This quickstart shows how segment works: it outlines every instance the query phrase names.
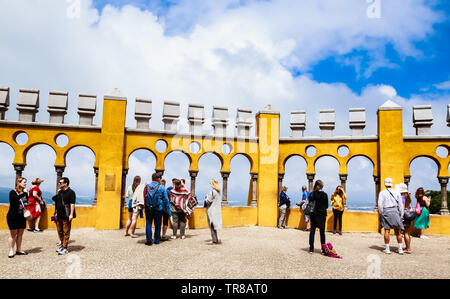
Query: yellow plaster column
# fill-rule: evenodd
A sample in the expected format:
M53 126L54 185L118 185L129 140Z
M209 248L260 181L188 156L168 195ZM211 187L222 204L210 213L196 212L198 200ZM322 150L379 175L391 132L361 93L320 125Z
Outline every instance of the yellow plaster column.
M271 226L275 227L277 224L277 216L278 211L277 207L278 197L278 170L279 148L280 126L280 115L278 111L275 111L269 106L264 110L257 113L256 118L256 132L259 139L259 167L257 185L258 226Z
M104 97L103 112L103 117L101 135L101 150L99 156L98 181L98 186L96 216L96 229L120 229L121 205L121 195L123 168L124 159L125 125L127 99L120 95L107 95Z
M389 100L378 109L378 152L380 187L380 191L386 189L384 185L384 180L388 177L392 178L394 184L404 183L404 165L403 160L404 156L403 133L402 111L402 107Z

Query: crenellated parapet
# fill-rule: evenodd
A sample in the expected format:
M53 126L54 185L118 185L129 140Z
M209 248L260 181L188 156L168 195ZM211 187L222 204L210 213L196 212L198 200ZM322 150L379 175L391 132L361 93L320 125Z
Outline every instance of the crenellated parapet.
M377 109L377 134L368 136L364 134L366 123L366 108L349 108L348 113L348 135L335 136L336 119L345 119L331 108L313 112L318 118L318 123L307 124L308 116L304 106L290 113L290 125L291 133L289 137L281 137L280 113L269 105L254 114L252 110L238 108L234 111L222 106L213 106L211 115L206 116L205 109L210 109L201 104L184 104L168 101L156 103L147 98L136 98L134 113L136 128L126 127L126 111L128 99L117 90L103 97L103 113L100 125L93 125L97 110L97 94L78 94L77 113L79 117L77 124L67 124L65 120L71 98L67 92L49 91L48 108L49 120L42 123L36 122L39 106L40 90L20 89L15 106L19 113L18 120L7 120L5 114L10 107L11 96L9 87L0 87L0 141L9 144L15 152L13 165L18 176L26 167L26 155L33 146L45 143L56 152L55 168L58 178L62 176L65 169L67 153L74 147L83 146L91 149L95 156L93 168L96 176L96 196L97 200L96 227L103 229L116 229L121 221L110 217L120 214L120 203L124 195L129 159L133 152L143 149L150 151L156 159L155 172L164 173L166 158L173 152L181 152L188 157L191 188L195 193L195 178L199 170L199 161L204 154L212 153L219 158L222 178L223 200L226 205L227 180L231 172L231 161L237 155L243 155L249 160L251 177L248 203L257 210L256 217L258 225L276 225L278 188L284 177L286 161L294 156L300 156L305 160L307 168L305 175L311 188L316 177L316 162L325 155L335 158L339 164L339 179L344 187L349 176L347 166L354 157L363 156L372 162L376 194L383 189L382 182L388 176L393 178L395 183L406 182L411 176L409 168L412 161L418 157L428 157L438 164L437 177L443 189L447 186L449 176L449 166L450 135L432 135L431 130L434 119L431 105L413 106L412 125L417 131L414 136L403 136L403 108L390 100ZM153 104L162 105L162 130L153 130L149 123L153 116ZM319 126L321 136L308 136L307 128ZM187 133L178 128L181 121L190 125ZM25 143L17 142L20 134L28 135ZM235 134L228 134L230 123L234 123ZM446 119L450 127L450 105L448 105ZM65 144L57 142L62 135L69 141ZM211 123L213 133L205 127ZM448 208L444 207L442 213L447 213ZM255 134L251 133L255 125Z
M0 120L4 120L5 118L5 112L8 110L10 102L9 87L0 87Z
M40 91L36 90L20 89L19 94L17 101L17 106L16 108L19 112L19 121L26 122L35 122L36 116L39 110L39 95Z
M93 125L93 119L95 115L97 106L97 97L96 95L88 94L79 94L78 105L79 125L85 125L89 126Z

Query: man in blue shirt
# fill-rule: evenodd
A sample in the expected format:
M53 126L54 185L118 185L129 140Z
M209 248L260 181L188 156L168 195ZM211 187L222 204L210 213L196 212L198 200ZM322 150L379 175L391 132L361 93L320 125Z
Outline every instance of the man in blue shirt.
M283 229L281 228L285 229L286 227L286 223L287 213L289 210L290 205L290 201L289 197L286 193L288 188L284 185L280 194L279 207L280 216L278 226L278 228Z
M163 211L165 209L169 210L169 203L166 189L161 183L161 175L155 172L152 176L152 183L146 186L144 193L145 203L146 227L146 241L145 245L159 244L160 240L161 226ZM150 207L150 198L147 194L153 194L150 196L155 197L153 201L158 203L155 207ZM152 238L152 226L153 222L155 227L154 240Z
M307 187L306 186L302 186L302 201L296 205L298 206L304 211L308 203L309 194L311 194L307 191ZM306 230L304 231L309 231L310 229L310 219L308 215L304 215L304 219L306 224Z

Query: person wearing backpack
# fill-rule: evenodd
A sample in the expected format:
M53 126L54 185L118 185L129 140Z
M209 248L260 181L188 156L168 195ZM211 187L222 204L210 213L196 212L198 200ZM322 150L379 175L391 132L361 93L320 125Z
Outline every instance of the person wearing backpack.
M159 244L161 237L161 229L163 210L169 208L169 203L166 189L160 182L161 178L160 174L154 173L152 176L152 182L145 187L144 192L145 207L146 225L146 241L145 245ZM154 238L152 238L152 226L153 222L155 227Z

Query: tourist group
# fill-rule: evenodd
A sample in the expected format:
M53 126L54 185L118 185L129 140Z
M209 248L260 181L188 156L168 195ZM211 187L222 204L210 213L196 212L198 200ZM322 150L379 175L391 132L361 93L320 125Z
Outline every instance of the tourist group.
M181 239L185 239L185 231L188 226L189 218L198 202L195 196L186 188L184 179L172 178L172 185L166 188L166 182L161 177L161 173L153 173L151 183L142 183L139 176L134 177L133 182L126 190L126 194L129 216L125 230L125 236L138 237L135 233L137 218L145 213L146 223L146 240L145 245L149 246L171 239L176 239L179 229ZM386 178L384 182L386 189L380 192L378 199L378 206L380 225L384 230L385 253L390 255L390 229L394 230L398 244L398 254L411 253L411 233L412 227L420 230L420 238L427 238L422 232L429 227L429 213L430 199L425 196L425 190L419 187L415 193L416 205L413 209L412 200L407 185L402 183L393 188L392 178ZM17 255L28 255L22 248L22 237L28 221L28 230L37 233L42 232L39 228L40 217L45 206L39 186L43 181L37 177L32 183L32 187L27 191L27 180L20 176L16 181L15 188L10 191L9 198L10 205L7 215L7 222L10 232L8 240L10 252L8 256L12 258ZM326 242L325 225L329 205L328 196L323 190L324 184L321 180L317 180L311 193L303 185L301 201L297 204L303 212L309 235L309 252L314 253L314 241L316 229L319 229L322 254L340 258L331 244ZM76 194L69 186L70 182L67 177L63 177L58 181L59 187L57 193L52 199L55 205L55 213L50 219L55 222L59 241L56 252L60 255L67 254L72 220L77 217L75 210ZM220 244L216 230L222 228L220 185L216 179L211 179L210 184L211 188L204 199L204 206L207 210L207 216L212 238L209 244ZM347 196L343 186L337 186L330 199L334 220L334 234L342 235L342 218L346 206ZM291 202L286 192L288 187L282 187L278 204L279 216L278 228L286 228L286 221ZM166 235L170 218L172 225L172 236ZM406 243L403 251L403 235Z
M150 184L141 183L141 178L137 175L133 180L133 184L128 187L126 193L128 204L129 218L127 222L125 236L137 237L135 233L137 217L145 212L146 222L146 245L150 246L170 239L166 235L169 217L171 218L173 234L170 238L175 240L179 228L181 240L185 238L185 230L188 224L188 220L198 202L195 196L191 195L185 186L184 179L172 179L172 186L167 188L159 173L154 173ZM26 189L27 179L20 177L16 179L15 188L9 194L10 205L7 215L7 222L10 232L8 240L10 252L7 257L12 258L17 255L27 255L28 253L22 250L22 237L28 222L28 230L34 232L43 232L39 228L39 220L45 205L42 196L42 192L39 187L43 180L38 178L33 181L30 190ZM56 195L52 199L55 205L55 213L50 219L55 222L59 239L57 254L62 255L67 255L72 221L76 216L75 208L76 194L69 186L70 182L66 176L59 180L59 188ZM210 183L211 189L205 197L204 205L207 210L207 218L211 231L212 241L208 243L212 245L221 244L216 231L222 228L221 201L220 194L221 189L219 183L216 179L212 179ZM161 224L163 224L163 234L161 237ZM156 228L153 235L152 224ZM128 232L131 227L131 236Z
M424 239L428 238L423 234L425 229L429 228L429 212L430 200L425 194L425 190L421 187L416 190L415 195L417 202L414 209L412 203L411 195L408 191L408 186L403 183L397 185L393 189L393 180L387 177L384 182L386 189L380 192L378 199L378 208L380 225L384 230L384 239L385 247L383 252L387 254L391 254L390 245L390 229L394 230L398 244L398 254L411 253L411 235L412 227L419 230L420 238ZM301 208L306 224L306 231L310 231L309 240L309 252L314 253L314 239L317 227L320 233L321 250L323 254L331 256L338 257L331 244L326 242L325 230L327 211L329 205L327 193L323 191L324 184L321 180L317 180L311 193L308 192L306 186L302 186L302 200L296 205ZM330 203L332 207L333 217L333 234L342 235L342 218L346 205L347 195L343 187L338 185L331 196ZM279 213L278 228L282 229L286 227L286 221L291 202L289 197L286 193L287 187L283 186L280 196L278 205ZM403 235L405 242L405 249L403 249ZM337 224L339 221L339 229L337 232Z

